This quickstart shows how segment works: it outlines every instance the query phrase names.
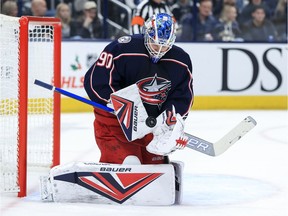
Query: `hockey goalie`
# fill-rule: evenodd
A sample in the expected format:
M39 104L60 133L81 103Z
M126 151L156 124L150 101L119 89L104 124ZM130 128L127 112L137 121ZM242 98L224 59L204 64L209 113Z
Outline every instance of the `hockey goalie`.
M86 73L84 87L90 99L98 103L113 108L114 114L94 108L95 119L94 124L95 139L101 153L99 163L74 163L58 166L51 169L49 176L41 178L41 193L42 199L58 202L75 202L112 203L136 205L170 205L181 202L182 186L181 182L182 176L183 162L169 161L169 155L178 149L184 148L187 142L184 133L184 121L188 114L193 103L192 64L189 55L180 48L174 45L176 37L176 26L172 17L167 14L161 13L152 16L145 22L142 35L124 36L108 44L100 55L98 59Z

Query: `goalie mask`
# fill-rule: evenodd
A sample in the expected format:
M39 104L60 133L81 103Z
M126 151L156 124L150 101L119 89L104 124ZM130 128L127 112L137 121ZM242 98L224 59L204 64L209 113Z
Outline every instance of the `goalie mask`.
M145 46L149 53L152 61L153 63L157 63L161 57L163 57L172 47L175 41L176 37L176 31L175 24L171 16L165 13L161 13L154 15L148 19L145 23L143 28L144 42Z

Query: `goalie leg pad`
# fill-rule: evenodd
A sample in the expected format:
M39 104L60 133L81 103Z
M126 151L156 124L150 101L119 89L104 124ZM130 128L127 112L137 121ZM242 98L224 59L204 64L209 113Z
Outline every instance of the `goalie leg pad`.
M78 162L57 166L51 169L49 176L47 181L42 181L50 185L46 186L41 185L41 188L48 188L48 192L42 193L42 198L49 197L45 200L51 200L57 202L84 202L106 204L149 205L172 205L175 201L175 173L173 165L169 164L151 165L118 165L112 164L84 163Z

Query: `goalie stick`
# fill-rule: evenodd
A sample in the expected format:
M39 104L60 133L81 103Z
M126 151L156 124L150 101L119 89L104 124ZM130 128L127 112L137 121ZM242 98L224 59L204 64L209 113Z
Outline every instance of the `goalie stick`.
M223 153L229 148L236 142L240 139L248 132L253 128L256 126L257 123L250 115L243 120L236 126L226 134L218 141L214 143L212 143L192 135L185 133L185 134L188 138L188 140L187 147L211 156L217 156Z
M188 141L186 146L189 148L208 155L213 156L217 156L223 153L253 128L256 126L257 122L249 115L230 131L226 134L218 141L214 143L205 140L198 137L185 132L185 136L187 137ZM69 97L85 103L91 105L95 107L114 114L114 110L108 107L85 98L64 90L60 88L55 87L49 84L39 80L35 79L34 84L42 87L59 93ZM155 118L148 117L148 121L147 125L150 127L148 124L152 122L152 127L154 124Z

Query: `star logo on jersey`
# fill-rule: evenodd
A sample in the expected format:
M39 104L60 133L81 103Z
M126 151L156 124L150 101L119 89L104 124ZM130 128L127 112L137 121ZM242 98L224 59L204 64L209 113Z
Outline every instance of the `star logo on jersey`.
M143 102L149 104L153 105L157 105L159 107L166 101L168 94L168 93L171 88L171 81L168 80L157 76L157 74L156 73L154 77L148 77L137 82L137 87L138 85L140 95Z
M71 173L60 175L53 178L56 180L70 182L81 186L100 195L109 199L117 203L121 204L161 176L164 173L125 173L93 172L77 172L75 173Z

